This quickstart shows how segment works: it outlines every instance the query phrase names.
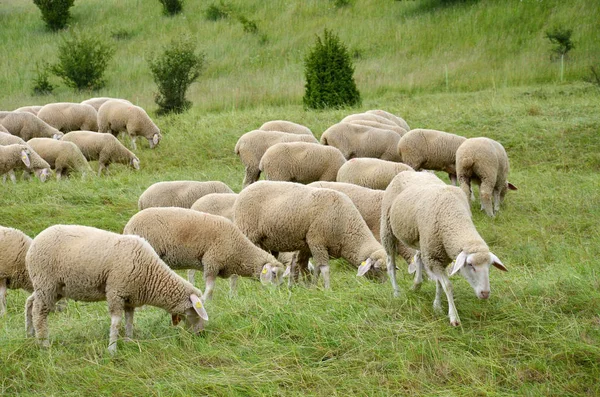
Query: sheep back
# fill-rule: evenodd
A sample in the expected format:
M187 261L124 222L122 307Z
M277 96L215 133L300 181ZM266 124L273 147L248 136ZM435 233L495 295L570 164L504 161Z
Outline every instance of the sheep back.
M320 142L325 145L333 146L339 149L347 160L357 157L365 157L378 158L391 161L400 161L400 157L396 150L399 141L401 137L396 133L390 130L384 130L368 126L353 124L346 122L341 122L330 127L322 134Z
M271 131L277 131L295 134L306 135L313 135L312 131L306 126L289 121L283 120L272 120L274 121L269 121L260 126L258 130Z
M425 129L416 129L410 131L400 139L397 147L402 161L416 170L426 169L433 170L444 171L451 175L456 175L456 150L467 138L442 131Z
M96 109L90 105L77 103L60 102L44 105L39 111L37 115L40 119L57 129L63 132L67 132L77 130L85 130L98 131L97 114Z
M233 221L233 208L238 195L235 193L210 193L198 199L191 207L192 210L203 212L210 214L222 216L232 221Z
M143 108L120 100L108 100L100 106L98 113L98 131L104 133L111 133L116 136L121 132L127 132L130 137L142 136L149 140L151 148L157 145L162 137L159 129Z
M7 288L12 289L17 289L21 288L31 292L33 288L26 266L25 261L26 254L31 244L32 239L19 230L0 226L0 259L0 279L5 279Z
M61 173L67 171L75 170L83 173L91 171L91 167L78 147L72 142L65 142L48 138L34 138L27 142L37 154L38 154L50 165L52 169L56 169L57 173Z
M194 181L169 181L167 182L158 182L152 185L143 192L138 201L138 208L141 210L152 207L176 207L189 208L200 198L210 193L234 193L225 183L218 181L210 181L206 182Z
M365 113L372 114L382 117L383 117L393 122L400 127L406 131L410 131L410 128L406 121L402 118L393 114L383 110L376 109L374 110L369 110Z
M373 189L385 190L393 178L399 173L403 171L412 171L413 169L406 164L378 159L370 158L354 158L345 163L339 170L337 176L337 181L349 183Z
M98 97L94 98L91 98L87 100L82 101L81 104L85 104L89 105L93 107L98 111L101 105L108 101L109 100L115 100L122 101L129 104L133 104L131 102L125 99L114 98L108 97Z
M43 121L31 113L27 112L0 112L0 123L13 135L20 136L23 140L28 141L33 138L39 137L42 138L59 138L63 136L63 133Z

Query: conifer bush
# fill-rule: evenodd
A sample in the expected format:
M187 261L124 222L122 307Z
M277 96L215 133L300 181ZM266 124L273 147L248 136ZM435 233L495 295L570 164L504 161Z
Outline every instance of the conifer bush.
M335 108L360 104L361 98L353 77L354 68L347 48L333 32L325 29L323 38L318 36L315 45L305 57L304 66L306 82L303 101L305 107L314 109Z
M69 9L74 5L74 0L33 0L34 4L39 8L42 14L42 18L49 29L56 31L65 28L71 16Z
M183 0L159 0L163 7L163 12L165 15L172 16L182 12L183 6Z

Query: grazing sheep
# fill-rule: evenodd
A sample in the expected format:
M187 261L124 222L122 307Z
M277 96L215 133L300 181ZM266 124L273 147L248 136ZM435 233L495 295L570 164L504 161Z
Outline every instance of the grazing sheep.
M81 151L88 161L92 161L97 160L99 163L98 176L101 176L103 170L108 171L108 166L112 163L118 163L127 165L137 170L140 168L140 162L137 156L129 150L115 137L109 134L104 134L91 131L73 131L64 135L62 141L73 142Z
M402 136L406 134L407 130L395 125L387 124L383 124L375 121L365 120L353 120L348 122L350 124L369 126L375 128L389 130L396 132L398 135Z
M176 316L184 315L193 332L201 332L208 317L200 299L201 291L179 276L164 263L145 240L137 236L122 235L86 226L70 225L55 225L46 229L33 239L26 257L26 264L33 286L34 293L26 300L26 328L28 336L37 336L43 347L49 347L47 321L48 313L61 297L90 302L107 300L111 319L110 336L108 349L110 353L116 353L121 317L125 313L126 335L128 339L133 337L133 317L135 308L146 304L161 308L172 314L175 323Z
M298 182L306 184L316 181L335 181L339 169L346 161L343 155L337 148L310 143L302 142L291 142L287 143L279 143L269 147L262 157L259 166L259 170L264 173L267 180Z
M0 124L0 133L12 135L5 127ZM20 137L19 139L21 139Z
M39 111L37 115L43 121L64 133L76 130L81 130L98 131L98 118L96 109L89 105L77 103L60 102L45 105Z
M133 151L137 149L136 144L136 138L140 136L144 137L148 140L150 148L156 147L162 138L159 128L154 123L143 108L118 100L108 100L99 107L98 114L98 131L104 133L111 133L116 136L121 132L127 132L131 139Z
M192 210L208 213L209 214L222 216L232 221L233 221L233 207L238 195L235 193L210 193L198 199L191 207Z
M304 135L313 135L312 131L307 127L293 122L282 120L275 120L264 123L258 130L271 131L276 131Z
M37 115L39 111L43 106L23 106L25 107L21 107L14 110L14 112L27 112L37 116Z
M205 291L202 300L211 299L217 277L228 278L233 275L255 278L264 283L280 284L284 270L283 265L270 254L257 247L229 220L223 217L183 208L170 207L168 208L150 208L137 213L129 220L124 229L124 234L135 234L146 239L165 263L173 269L204 269Z
M396 123L384 117L375 114L367 113L360 113L356 114L352 114L345 117L345 118L340 121L350 123L357 120L374 121L385 125L396 126L398 125Z
M312 255L315 265L314 283L318 280L319 272L323 274L325 288L330 288L329 271L329 257L345 259L357 268L365 260L371 268L379 270L383 268L387 258L383 248L373 235L361 215L352 202L345 194L329 189L314 188L292 182L259 181L241 191L234 206L234 215L235 223L249 239L262 248L274 252L286 252L299 251L296 263L292 262L290 272L295 277L296 264L303 274L307 274L308 260ZM294 277L290 277L291 284Z
M238 155L245 167L245 176L243 182L244 188L258 180L261 172L259 168L260 161L263 155L269 147L278 143L289 142L300 142L319 143L313 135L302 135L286 133L274 131L269 131L253 130L241 136L238 140L235 147L235 154Z
M0 317L6 313L6 297L7 289L23 289L30 292L34 290L25 265L25 257L32 240L22 232L16 229L4 227L0 226L0 262Z
M456 186L456 149L467 139L457 135L435 130L423 129L416 129L410 131L401 138L397 146L402 162L410 166L417 171L422 169L442 171L447 172L452 183Z
M84 178L86 173L93 171L79 148L73 142L66 142L45 138L35 138L28 141L28 145L48 163L52 169L56 170L56 176L58 180L67 175L74 170L80 172Z
M382 110L376 110L369 110L365 113L369 114L373 114L387 119L393 122L406 131L410 131L410 127L404 119L386 111Z
M397 151L397 146L400 139L400 135L390 130L385 130L362 125L351 124L346 122L341 122L330 127L322 134L320 142L325 145L333 146L339 149L347 160L357 157L365 157L378 158L391 161L402 161Z
M139 198L138 203L139 211L151 207L175 207L190 208L200 198L211 193L234 193L225 183L218 181L210 181L206 182L194 181L170 181L166 182L159 182L155 183L146 189Z
M395 244L403 244L419 250L412 265L417 271L414 289L418 289L422 280L422 267L426 270L430 278L436 281L436 297L434 301L434 310L441 311L441 289L446 293L449 306L449 319L453 326L460 325L460 320L453 299L452 287L445 269L455 258L455 262L450 271L450 277L459 271L473 288L479 299L486 299L490 296L489 269L492 265L504 271L508 270L489 249L485 242L478 233L472 221L469 204L463 192L457 187L445 185L442 181L436 181L432 175L426 177L418 173L402 172L394 179L386 191L382 208L382 221L381 228L382 242L388 253L393 252ZM394 287L394 294L398 295L398 289L395 279L395 266L393 256L388 256L388 273ZM401 192L394 196L397 191Z
M485 211L488 216L492 217L498 212L506 194L507 190L517 190L516 186L507 181L507 177L509 170L509 164L508 157L504 148L499 142L488 138L481 137L468 139L461 144L456 152L456 168L459 184L464 193L473 200L474 196L470 186L472 181L480 185L480 193L481 209Z
M32 114L27 112L0 112L0 123L10 133L21 138L26 141L36 137L60 139L64 134Z
M106 97L95 97L97 98L93 98L86 100L82 101L81 104L85 104L89 105L93 107L98 111L101 105L108 101L109 100L117 100L122 101L129 104L133 104L131 102L125 99L114 98Z
M405 164L401 163L371 158L353 158L344 164L339 170L337 176L337 181L349 183L373 189L385 190L388 185L397 174L403 171L412 171L413 169Z
M49 164L38 155L33 149L29 148L30 167L28 167L23 163L19 163L19 168L24 169L24 177L29 179L32 170L42 183L45 181L51 173ZM16 136L6 133L0 132L0 145L5 146L15 144L27 145L27 143L22 139ZM8 174L14 182L16 179L13 169ZM6 173L3 178L5 183L7 174Z
M12 144L5 146L0 146L0 175L9 174L12 182L16 183L16 177L14 173L14 169L19 167L22 162L25 166L29 168L31 167L30 156L30 150L27 145L19 144Z

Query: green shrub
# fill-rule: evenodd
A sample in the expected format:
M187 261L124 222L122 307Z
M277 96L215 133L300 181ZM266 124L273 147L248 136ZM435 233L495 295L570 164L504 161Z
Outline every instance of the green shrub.
M67 86L80 90L88 89L93 90L101 88L105 85L105 81L103 77L106 68L114 53L114 49L100 39L98 35L93 35L90 33L74 33L69 37L64 38L58 49L58 63L51 67L52 72L61 78Z
M166 15L172 16L177 14L181 12L183 8L183 0L159 0L163 7L163 13Z
M207 20L214 21L227 18L231 15L232 11L230 6L222 2L218 4L212 4L208 6L204 12L205 17Z
M258 33L258 27L256 23L254 21L250 20L244 16L240 14L237 18L240 23L242 24L243 28L244 31L248 33Z
M305 88L305 94L303 100L305 107L314 109L333 108L356 105L360 103L360 94L356 86L353 76L354 69L347 48L335 34L325 29L323 39L317 36L316 44L305 58L304 62L306 83Z
M42 18L48 28L54 31L62 29L66 26L70 18L70 13L69 9L73 6L75 0L33 0L34 4L39 8L42 14Z
M349 6L350 4L351 6L351 0L333 0L333 3L336 8L340 8Z
M562 57L567 54L570 50L574 48L573 42L571 41L572 29L567 29L558 27L554 29L546 32L546 36L550 42L554 45L551 50L553 54L557 55L558 58Z
M195 54L195 43L190 38L181 38L173 41L165 48L163 53L157 56L152 55L148 60L150 68L152 72L154 81L158 87L158 92L155 96L155 101L159 107L159 113L168 113L172 112L179 113L187 109L191 106L191 102L185 99L186 92L191 84L199 77L204 66L205 60L205 53Z
M33 80L33 95L46 95L52 93L54 86L50 83L49 78L49 66L46 62L42 64L36 64L36 76Z

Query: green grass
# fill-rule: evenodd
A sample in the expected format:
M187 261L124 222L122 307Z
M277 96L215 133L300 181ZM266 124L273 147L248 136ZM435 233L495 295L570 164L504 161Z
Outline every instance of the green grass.
M404 117L411 127L437 128L470 137L487 136L503 143L511 159L510 179L520 190L509 193L499 216L489 219L473 205L474 223L491 248L511 271L504 273L491 270L492 297L487 301L477 300L465 279L454 278L455 298L463 326L450 328L447 317L433 313L434 284L426 283L418 294L407 290L412 283L402 264L398 277L404 296L393 298L389 284L380 285L354 277L355 272L336 260L332 263L332 291L302 287L262 288L257 281L241 280L237 296L230 296L226 280L219 280L214 299L206 305L210 318L205 335L195 336L170 324L170 315L153 307L136 313L134 343L119 343L119 355L112 357L107 353L109 317L105 303L69 302L65 312L50 314L50 350L42 350L24 334L23 310L26 292L8 291L8 315L0 320L0 395L424 395L429 396L600 395L600 173L600 90L579 81L592 61L598 63L598 29L594 30L599 10L592 1L481 1L445 8L434 7L431 1L358 1L337 10L330 1L283 2L228 2L258 24L268 41L246 33L236 20L204 21L202 10L209 4L185 2L183 15L170 18L162 16L159 2L78 1L72 9L75 27L101 32L119 46L108 76L108 86L99 92L73 92L62 86L51 96L30 97L30 86L36 60L52 60L60 34L47 33L31 1L13 0L0 7L0 42L6 56L0 57L0 109L10 109L25 105L106 95L126 97L148 109L165 135L156 151L143 142L137 153L143 166L138 173L116 164L108 177L10 184L0 186L0 225L19 228L32 237L54 223L77 223L119 232L137 209L137 198L152 183L163 180L221 180L239 192L244 170L232 151L239 136L268 120L287 119L307 125L318 135L349 113L379 107ZM363 97L362 108L314 112L301 109L303 53L326 25L357 51L356 78ZM189 31L209 57L209 67L190 93L193 109L181 115L155 117L152 83L145 59L147 50L158 48L182 31ZM557 84L558 65L549 61L543 31L552 25L577 21L573 37L577 46L567 63L566 84ZM448 64L449 93L442 73Z

